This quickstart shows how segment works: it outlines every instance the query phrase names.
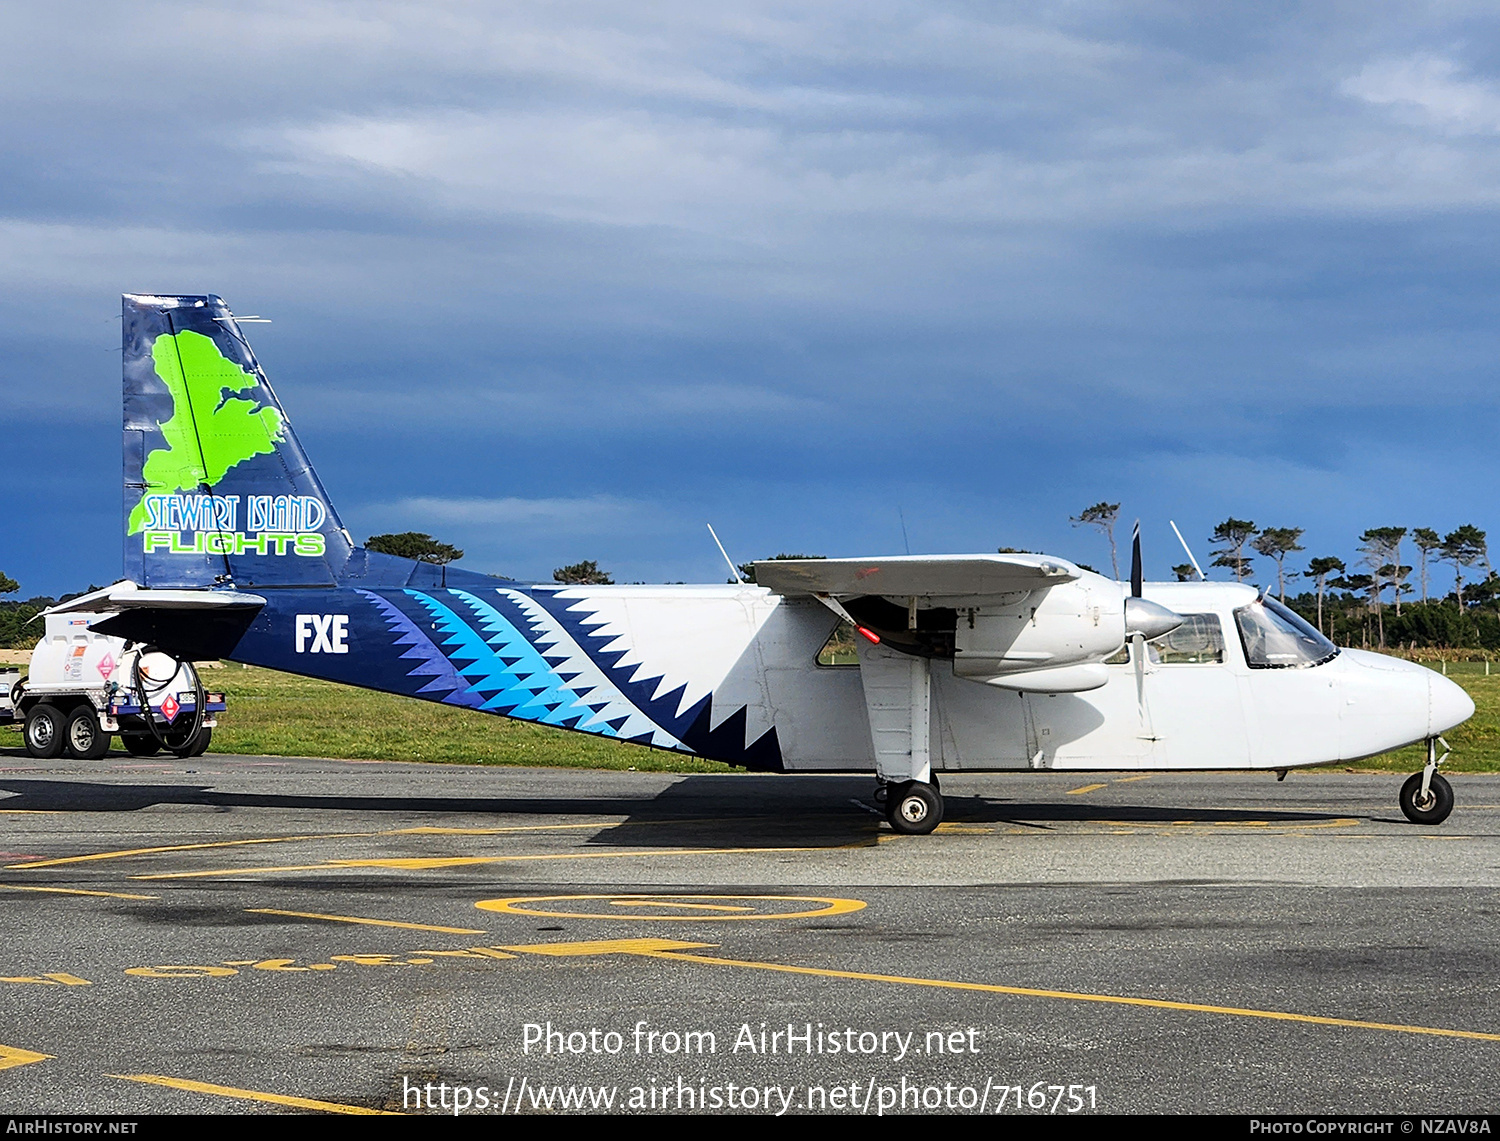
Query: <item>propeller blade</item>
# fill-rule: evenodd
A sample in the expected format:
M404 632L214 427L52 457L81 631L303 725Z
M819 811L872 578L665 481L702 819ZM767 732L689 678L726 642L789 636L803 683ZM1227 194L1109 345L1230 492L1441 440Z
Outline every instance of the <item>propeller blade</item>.
M1137 598L1142 597L1143 587L1143 571L1139 519L1134 526L1132 545L1131 586L1131 596Z

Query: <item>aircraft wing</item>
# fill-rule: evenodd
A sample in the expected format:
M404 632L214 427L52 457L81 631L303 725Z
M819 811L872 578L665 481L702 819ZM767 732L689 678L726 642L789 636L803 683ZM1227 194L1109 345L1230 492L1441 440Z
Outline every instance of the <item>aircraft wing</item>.
M994 555L898 556L882 558L769 560L754 563L756 583L782 595L962 597L994 595L1042 589L1078 579L1083 571L1065 560L1049 556L1029 554L998 554Z

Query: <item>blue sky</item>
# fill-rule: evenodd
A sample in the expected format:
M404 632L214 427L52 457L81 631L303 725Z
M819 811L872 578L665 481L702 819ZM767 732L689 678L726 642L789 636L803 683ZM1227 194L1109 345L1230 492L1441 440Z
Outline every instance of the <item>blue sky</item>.
M785 550L847 555L902 552L902 515L913 553L1033 548L1108 567L1107 546L1067 518L1103 498L1142 520L1151 578L1183 559L1166 521L1175 518L1204 561L1210 529L1227 515L1306 530L1307 555L1354 556L1359 531L1379 525L1500 528L1493 487L1500 272L1500 16L1481 4L1159 4L390 3L62 4L0 8L0 484L7 490L0 563L29 597L120 575L118 297L121 292L212 292L275 323L252 327L256 348L330 494L354 534L423 529L468 550L465 566L530 578L591 558L625 581L722 581L707 520L741 561Z

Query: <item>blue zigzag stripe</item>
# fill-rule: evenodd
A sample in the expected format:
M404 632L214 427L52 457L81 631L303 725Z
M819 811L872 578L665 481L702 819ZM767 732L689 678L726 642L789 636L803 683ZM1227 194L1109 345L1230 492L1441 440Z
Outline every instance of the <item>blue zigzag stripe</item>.
M373 603L380 611L393 632L399 635L392 644L408 647L398 660L414 660L417 664L405 675L411 678L432 678L414 691L414 696L430 696L446 692L440 701L477 709L483 699L471 692L466 682L454 669L450 661L416 624L388 599L370 591L361 589L357 592Z
M477 708L515 718L575 729L595 712L580 700L579 695L564 685L538 651L512 624L476 597L460 591L449 591L473 607L483 627L483 636L457 613L429 595L409 589L406 593L430 613L443 636L441 647L471 689L484 698ZM591 731L611 735L607 726Z
M747 709L742 705L711 730L713 714L713 693L708 694L678 715L677 710L686 689L686 683L656 698L653 694L663 680L663 674L631 680L642 668L639 664L622 668L618 664L631 650L607 651L602 648L618 636L598 632L596 628L604 623L587 606L587 599L559 599L554 591L532 589L529 595L561 624L565 630L634 705L698 755L762 771L781 771L784 766L774 725L752 743L746 744Z

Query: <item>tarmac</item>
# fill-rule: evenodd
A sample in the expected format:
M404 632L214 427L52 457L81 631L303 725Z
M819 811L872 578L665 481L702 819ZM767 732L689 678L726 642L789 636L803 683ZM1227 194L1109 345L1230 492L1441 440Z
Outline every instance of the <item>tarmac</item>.
M1486 1113L1495 1106L1492 1075L1499 1060L1500 777L1456 775L1454 815L1438 828L1408 824L1395 804L1402 774L1295 773L1279 784L1271 774L950 774L943 781L947 820L932 837L895 836L874 804L869 776L686 775L222 756L41 761L0 753L0 1112L75 1114L270 1112L1066 1113Z

